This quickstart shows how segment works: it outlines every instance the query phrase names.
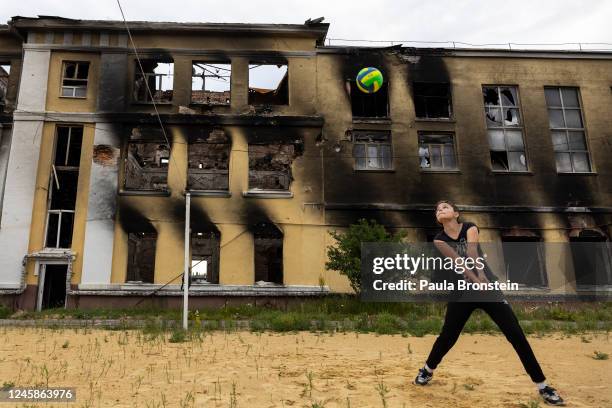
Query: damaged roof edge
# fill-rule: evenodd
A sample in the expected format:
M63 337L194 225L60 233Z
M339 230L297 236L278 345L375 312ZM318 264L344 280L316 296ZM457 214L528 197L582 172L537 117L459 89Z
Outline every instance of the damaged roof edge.
M397 45L390 47L370 47L348 46L323 46L316 47L316 52L322 54L350 54L356 52L386 52L406 55L419 56L476 57L527 58L586 59L612 59L612 51L576 50L546 50L524 49L512 49L514 50L485 48L480 49L464 48L429 48L401 47Z
M278 34L310 37L315 38L322 43L326 37L329 27L329 23L303 24L259 24L237 23L161 22L138 21L127 21L131 31L136 32L159 31L186 32L233 33ZM112 20L82 20L51 16L29 17L15 16L7 23L18 30L30 29L95 30L108 30L125 31L124 21Z

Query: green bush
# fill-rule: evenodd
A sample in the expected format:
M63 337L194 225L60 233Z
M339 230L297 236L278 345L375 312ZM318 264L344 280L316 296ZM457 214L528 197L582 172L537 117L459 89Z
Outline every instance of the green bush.
M404 233L391 234L385 230L384 226L380 225L374 220L359 219L357 224L351 224L347 232L329 231L330 234L335 240L337 244L328 246L327 253L329 259L326 263L326 269L336 271L348 278L351 286L355 293L359 294L361 287L361 244L368 242L401 242L405 235Z

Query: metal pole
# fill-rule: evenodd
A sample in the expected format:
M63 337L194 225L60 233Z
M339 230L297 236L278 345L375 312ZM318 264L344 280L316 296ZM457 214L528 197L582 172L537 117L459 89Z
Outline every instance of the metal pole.
M185 223L185 233L184 260L183 289L183 329L186 330L188 329L188 296L189 270L190 234L190 194L188 191L186 194Z

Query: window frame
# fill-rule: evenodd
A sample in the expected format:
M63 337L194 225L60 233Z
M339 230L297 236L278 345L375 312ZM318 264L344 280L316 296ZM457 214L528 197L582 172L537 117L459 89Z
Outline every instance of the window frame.
M290 66L289 59L256 59L249 59L247 66L247 105L255 107L267 106L280 107L289 107L291 103L291 95L290 70ZM286 103L275 103L271 104L261 103L257 103L251 99L249 90L251 89L251 85L250 81L251 77L251 67L253 65L263 66L266 65L286 65L287 88ZM281 78L279 85L281 84L283 79Z
M453 97L452 86L451 82L417 81L412 81L412 90L414 93L414 99L413 97L415 118L420 121L442 121L446 122L454 120ZM429 96L421 94L417 94L415 84L437 84L439 85L444 84L448 86L447 94L448 114L450 114L446 117L440 117L418 116L416 106L416 100L419 98L424 98L425 107L427 112L427 99L438 98L436 99L444 98L440 96Z
M169 182L169 176L170 162L172 159L172 153L171 144L169 145L163 140L153 137L150 138L144 137L142 138L125 140L122 144L121 155L122 164L119 171L120 182L118 186L120 195L154 195L169 196L171 192ZM131 144L153 144L164 145L168 147L168 153L167 162L165 167L159 167L166 170L166 187L157 189L149 188L144 189L132 188L128 188L126 185L128 178L127 169L130 151L129 150ZM160 163L165 159L160 157Z
M519 86L515 84L481 84L481 92L486 88L496 88L498 97L499 105L486 105L484 101L484 94L482 102L487 141L489 148L489 163L491 172L502 174L527 174L531 173L531 169L528 152L523 113L521 102L520 91ZM507 156L511 153L523 152L525 159L525 170L511 170L509 158L508 161L508 170L498 169L494 169L491 157L491 152L506 152ZM509 150L508 143L507 131L520 131L523 145L523 150ZM503 132L504 150L493 150L490 141L489 134L489 130L500 130ZM502 101L501 92L501 88L514 88L516 92L516 102L514 106L505 106ZM489 126L487 118L487 108L497 109L500 111L502 122L500 126ZM505 125L503 114L505 109L515 109L518 111L519 125Z
M227 103L205 102L197 102L193 100L193 82L194 76L192 71L191 79L192 83L192 88L190 92L190 104L193 105L216 106L230 106L232 99L232 89L233 67L231 59L225 60L213 60L191 60L192 67L197 64L214 65L229 65L230 67L228 80L229 82L229 100Z
M139 76L144 76L140 69L141 64L138 59L134 59L134 71L133 78L130 85L130 99L132 104L149 105L171 105L174 103L175 95L175 63L174 58L141 58L141 61L153 61L158 64L171 64L171 74L157 74L154 72L149 73L145 72L144 77L145 79L151 76L155 76L157 85L157 77L167 76L172 78L172 97L168 100L155 100L155 98L148 100L150 96L148 91L145 85L145 100L136 99L134 92L136 82ZM164 91L159 88L160 93ZM152 91L153 96L156 94ZM154 92L158 92L157 88Z
M417 155L418 163L420 171L425 172L458 172L460 169L456 136L455 132L449 131L417 131ZM418 151L421 147L420 137L426 135L446 135L451 136L454 156L455 160L455 168L449 168L443 167L439 168L429 167L422 167L420 163L421 157ZM434 145L443 147L446 144L441 144L427 143L428 146L434 146ZM444 163L444 156L442 153L441 158L443 165ZM430 158L431 156L431 150L430 152Z
M538 263L537 267L540 274L540 284L534 285L530 285L520 282L515 281L511 275L510 270L506 268L506 279L515 282L519 285L519 289L548 290L550 285L546 263L545 250L545 242L542 237L526 236L519 236L510 235L501 237L502 253L504 260L504 264L507 268L506 251L506 244L520 243L531 244L535 245L536 259Z
M554 161L557 174L596 174L595 167L592 158L588 134L586 126L580 87L576 86L544 86L544 96L549 122L548 126L553 149ZM574 171L573 153L586 153L590 171ZM569 137L569 132L582 132L584 139L586 150L575 150L571 148ZM576 91L578 107L564 107L562 89L572 89ZM582 128L571 128L567 127L566 110L579 111ZM572 171L559 171L556 157L558 153L564 153L569 154ZM565 139L567 143L567 150L556 150L553 138L553 132L561 132L565 133ZM550 110L561 111L565 127L551 127L550 120ZM550 106L546 98L546 90L557 90L561 106Z
M91 61L62 60L62 67L60 85L60 98L79 99L87 99L88 89L89 91L89 78L91 66ZM85 96L76 96L76 90L84 87L78 86L64 85L64 80L79 81L84 82ZM79 64L87 64L88 70L87 78L83 79L77 77L79 68ZM69 78L65 77L67 64L74 64L76 65L74 78ZM72 95L64 95L63 92L65 88L72 89Z
M55 182L56 170L75 172L80 174L80 156L79 159L79 166L72 166L66 165L69 159L70 147L70 142L72 138L72 128L81 128L82 136L83 139L84 126L77 124L62 124L55 127L53 147L52 162L50 166L51 172L49 179L46 209L46 215L44 233L44 248L55 249L70 249L72 246L72 236L71 239L71 247L65 248L60 246L62 223L62 217L64 213L68 213L73 214L72 226L74 234L76 206L76 195L78 195L78 178L77 181L77 191L75 197L75 210L55 209L51 209L53 194L53 183ZM56 166L54 162L57 155L58 132L59 128L69 128L68 139L66 144L65 165L61 166ZM52 214L58 217L56 239L55 246L49 246L47 242L48 238L50 218ZM82 144L81 146L81 155L82 153Z
M353 138L352 149L353 167L354 171L365 172L385 172L394 171L393 148L393 141L391 131L384 131L354 130L352 137ZM368 146L376 146L378 155L376 157L383 165L384 163L383 157L380 153L380 146L384 146L389 146L389 160L390 164L389 167L382 167L378 168L372 167L368 167L369 156L368 155ZM355 148L359 145L363 145L365 154L365 167L361 168L357 166L357 158L355 155ZM358 136L367 136L372 134L385 135L388 140L384 142L366 141L357 141Z

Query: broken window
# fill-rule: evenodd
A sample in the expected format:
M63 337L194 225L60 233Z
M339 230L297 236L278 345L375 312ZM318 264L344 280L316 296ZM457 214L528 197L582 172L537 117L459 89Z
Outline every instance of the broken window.
M359 131L354 133L353 156L355 160L355 170L379 170L392 169L392 159L391 136L388 132Z
M518 96L518 88L513 86L484 86L482 89L490 152L491 163L493 171L527 171L527 164Z
M192 83L191 102L195 104L222 105L229 105L231 92L231 66L230 62L220 63L193 62L192 67Z
M415 109L416 116L419 118L451 118L452 110L450 87L448 83L413 82L413 86Z
M502 238L503 245L504 262L507 274L507 279L513 282L530 287L547 287L547 282L541 238L533 236L506 236Z
M348 88L350 92L352 112L352 117L375 118L385 118L389 116L388 91L388 81L385 81L377 92L371 93L369 94L359 90L354 79L348 81Z
M291 167L294 159L301 153L301 145L292 143L279 143L259 144L249 144L249 189L274 190L288 190L293 179Z
M61 95L62 97L83 98L87 97L87 89L89 68L90 62L84 62L64 61L63 65Z
M190 139L189 143L188 158L188 188L191 190L229 190L229 161L231 145L229 139L223 130L219 129L215 129L204 137L198 137Z
M6 97L7 98L9 78L10 72L10 64L0 63L0 112L3 111L4 107L7 103Z
M555 153L557 171L561 173L582 172L592 172L591 161L586 139L578 89L569 87L545 87L545 96L548 108L549 120L549 126L551 130L552 142Z
M168 168L170 157L170 152L169 145L162 139L155 136L148 137L142 134L139 128L135 128L131 135L127 145L127 153L125 159L125 181L124 188L127 190L136 190L167 191L167 182Z
M255 254L254 258L255 268L255 280L256 284L268 283L283 284L283 234L273 223L259 223L254 230L254 248Z
M249 78L248 101L249 105L285 105L289 103L288 76L288 65L284 63L279 64L259 63L254 62L249 65Z
M168 103L172 101L173 93L173 62L149 59L141 59L142 71L138 61L135 61L135 76L133 88L133 100L136 102L149 103L153 102L158 103Z
M50 248L71 248L79 170L83 131L83 127L71 126L58 126L56 130L55 150L53 163L51 169L47 210L47 215L45 247Z
M215 284L219 283L219 267L220 245L220 234L216 231L205 231L203 232L192 232L191 239L191 274L192 282L197 283L211 283Z
M419 143L418 152L421 169L434 170L453 170L457 169L457 163L454 142L454 134L450 133L424 133L419 133Z
M38 300L40 303L40 310L65 307L68 265L64 264L41 264L39 274L40 283L42 286L42 299Z
M576 283L577 287L594 286L603 286L612 285L612 245L606 237L595 231L589 230L582 230L578 236L570 238L570 245L574 268Z
M155 255L156 251L157 233L149 231L150 232L132 232L128 233L128 262L126 282L154 283Z

